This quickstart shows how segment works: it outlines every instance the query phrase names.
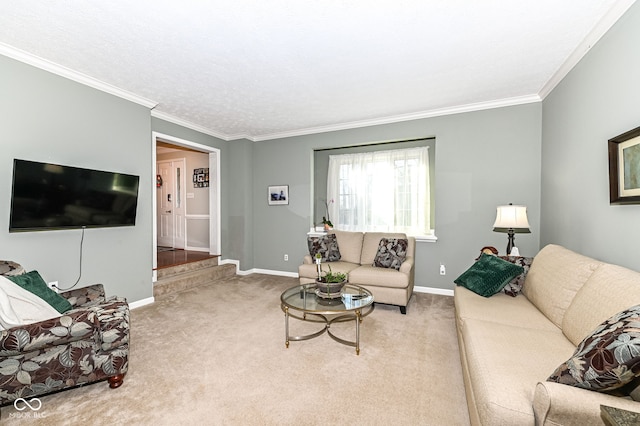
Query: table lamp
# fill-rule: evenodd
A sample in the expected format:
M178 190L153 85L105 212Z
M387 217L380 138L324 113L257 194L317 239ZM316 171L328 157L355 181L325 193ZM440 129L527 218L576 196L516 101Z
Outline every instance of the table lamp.
M514 236L515 233L530 233L529 225L526 212L526 206L518 205L514 205L511 203L508 205L498 206L497 209L496 219L493 228L493 232L503 232L508 234L508 242L506 254L511 255L514 248L515 250L514 255L518 255L518 251L514 244L515 237Z

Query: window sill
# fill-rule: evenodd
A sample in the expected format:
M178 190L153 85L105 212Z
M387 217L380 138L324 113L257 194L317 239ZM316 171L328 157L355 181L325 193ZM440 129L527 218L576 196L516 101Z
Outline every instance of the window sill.
M438 239L435 235L431 234L432 235L423 235L415 236L416 242L424 242L435 243ZM328 234L327 233L327 232L323 230L322 231L318 230L311 229L307 234L308 236L313 237L317 237Z

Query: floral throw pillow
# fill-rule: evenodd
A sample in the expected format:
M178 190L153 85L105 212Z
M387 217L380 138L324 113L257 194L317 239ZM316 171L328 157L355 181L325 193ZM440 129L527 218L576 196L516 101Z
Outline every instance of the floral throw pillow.
M10 261L0 260L0 275L9 276L14 276L23 274L26 272L22 266L17 263Z
M522 290L525 280L527 274L533 261L533 257L511 256L497 256L500 258L509 262L523 267L523 272L517 276L512 279L502 290L505 294L513 297L517 296Z
M404 238L382 238L380 241L377 253L374 259L373 266L377 267L394 269L399 270L401 265L406 259L408 243L408 239Z
M321 254L323 262L330 261L337 261L341 259L341 255L339 249L337 240L335 234L328 234L317 237L308 237L308 247L311 257L315 262L317 252Z
M640 372L640 305L636 305L613 316L601 324L588 336L580 343L571 357L554 371L547 381L555 382L595 391L607 391L619 388L634 379Z

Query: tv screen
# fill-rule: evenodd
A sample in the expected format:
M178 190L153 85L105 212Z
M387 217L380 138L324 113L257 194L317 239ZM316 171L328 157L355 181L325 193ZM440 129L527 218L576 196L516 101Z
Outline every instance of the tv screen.
M139 177L134 175L74 167L48 163L14 159L9 231L14 232L94 227L134 226L136 217Z

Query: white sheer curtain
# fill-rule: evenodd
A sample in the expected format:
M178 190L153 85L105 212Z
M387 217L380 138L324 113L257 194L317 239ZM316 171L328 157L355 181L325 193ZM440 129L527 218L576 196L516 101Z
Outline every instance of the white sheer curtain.
M412 235L425 235L430 233L430 201L428 159L428 147L415 148L329 156L327 188L328 212L335 229L357 231L403 232Z

